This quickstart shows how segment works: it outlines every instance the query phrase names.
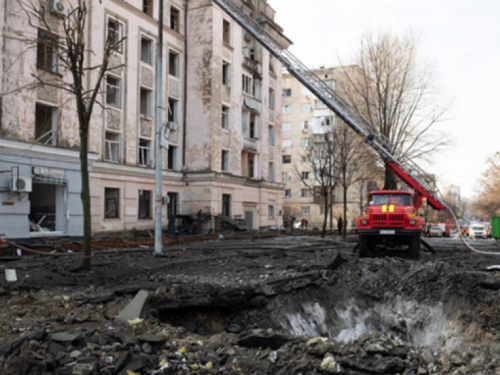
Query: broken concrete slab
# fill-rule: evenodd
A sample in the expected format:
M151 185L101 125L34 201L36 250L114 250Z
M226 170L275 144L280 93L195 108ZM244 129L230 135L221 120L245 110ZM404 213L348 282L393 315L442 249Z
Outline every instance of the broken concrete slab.
M140 290L133 299L120 313L113 321L117 324L127 324L129 320L139 319L144 305L149 295L149 293L145 290Z

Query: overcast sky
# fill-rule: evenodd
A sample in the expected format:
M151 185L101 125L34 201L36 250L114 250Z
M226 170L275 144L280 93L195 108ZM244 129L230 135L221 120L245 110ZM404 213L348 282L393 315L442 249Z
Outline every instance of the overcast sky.
M500 0L289 0L267 0L276 11L276 21L284 28L285 34L295 43L289 50L309 67L334 66L339 65L339 58L345 63L350 63L362 34L368 30L388 29L395 34L402 35L411 30L420 37L419 58L434 63L438 86L441 93L439 98L444 104L452 102L452 107L447 116L447 120L438 125L441 132L448 135L453 145L436 157L432 166L423 168L428 172L436 174L440 188L452 184L460 186L464 197L474 197L476 183L486 168L486 159L500 149L500 52Z

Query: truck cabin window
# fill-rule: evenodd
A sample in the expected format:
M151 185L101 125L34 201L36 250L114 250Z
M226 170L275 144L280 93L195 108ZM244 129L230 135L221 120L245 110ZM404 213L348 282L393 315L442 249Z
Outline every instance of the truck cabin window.
M409 195L404 195L390 194L384 195L380 194L382 195L375 195L371 196L369 203L369 205L381 205L385 204L406 205L411 205L411 196Z

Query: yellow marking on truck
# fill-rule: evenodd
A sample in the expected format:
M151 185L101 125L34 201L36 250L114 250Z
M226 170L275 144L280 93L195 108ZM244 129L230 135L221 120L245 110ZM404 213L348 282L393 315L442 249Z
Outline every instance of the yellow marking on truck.
M387 205L382 205L382 212L385 213L387 212Z
M391 204L389 207L389 212L392 213L394 212L394 205Z

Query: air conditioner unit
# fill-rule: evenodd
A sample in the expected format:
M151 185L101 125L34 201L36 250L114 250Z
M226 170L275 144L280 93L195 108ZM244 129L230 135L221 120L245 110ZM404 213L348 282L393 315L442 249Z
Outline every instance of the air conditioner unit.
M51 3L51 12L56 15L61 16L67 16L68 14L68 6L64 1L60 0L52 0Z
M11 181L12 184L11 189L12 192L25 192L27 193L32 192L32 178L30 177L13 177Z

